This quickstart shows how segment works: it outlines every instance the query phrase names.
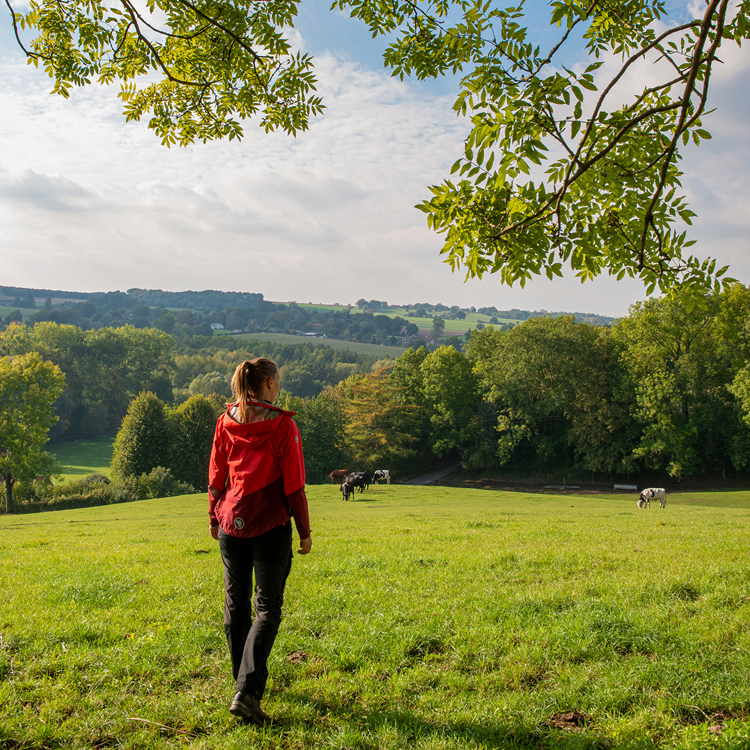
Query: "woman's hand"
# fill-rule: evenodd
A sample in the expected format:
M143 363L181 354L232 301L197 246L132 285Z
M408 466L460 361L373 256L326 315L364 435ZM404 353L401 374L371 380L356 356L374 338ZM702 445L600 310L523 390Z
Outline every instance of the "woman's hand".
M300 549L298 549L298 554L302 555L307 554L311 551L312 544L312 540L311 535L305 539L300 539Z
M210 525L210 532L211 536L214 540L218 540L219 525L217 524L215 525Z

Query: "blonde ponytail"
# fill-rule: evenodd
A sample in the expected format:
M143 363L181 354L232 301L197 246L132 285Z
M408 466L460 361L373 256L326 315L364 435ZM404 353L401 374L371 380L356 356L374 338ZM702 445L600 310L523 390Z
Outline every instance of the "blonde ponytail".
M274 378L278 373L278 368L275 362L266 358L256 358L252 360L246 360L237 366L231 382L232 390L237 400L239 422L244 423L248 422L248 405L253 400L258 400L264 384L269 378Z

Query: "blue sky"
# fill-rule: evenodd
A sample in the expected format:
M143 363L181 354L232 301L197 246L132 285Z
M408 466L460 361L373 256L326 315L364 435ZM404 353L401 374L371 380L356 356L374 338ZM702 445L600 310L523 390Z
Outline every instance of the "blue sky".
M441 182L460 153L466 126L451 110L456 81L447 79L426 83L393 80L381 65L382 40L372 40L366 28L316 0L304 0L296 27L297 43L316 57L320 91L328 109L297 139L278 133L268 135L249 123L243 142L219 142L166 150L142 123L124 123L113 88L90 87L74 91L69 101L49 95L50 80L27 64L15 47L7 18L0 34L0 210L0 284L83 290L126 289L133 286L176 290L209 288L261 292L269 299L352 303L362 296L397 303L423 301L505 308L583 311L620 316L645 293L638 282L604 279L582 285L575 279L535 280L522 289L503 287L495 277L464 283L463 274L452 274L439 255L441 239L427 229L423 214L413 206L430 195L427 186ZM727 50L711 91L717 112L705 120L715 139L685 153L685 190L698 217L692 232L699 254L713 254L744 282L750 281L750 110L747 96L750 61L741 50ZM687 3L674 0L669 7L677 14L687 14ZM550 33L542 24L537 29L542 39ZM581 50L574 50L566 62L574 63Z

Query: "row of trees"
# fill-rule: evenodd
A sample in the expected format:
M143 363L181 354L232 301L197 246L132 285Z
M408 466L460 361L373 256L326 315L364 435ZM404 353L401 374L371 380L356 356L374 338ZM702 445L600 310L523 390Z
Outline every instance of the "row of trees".
M213 339L193 338L190 346L176 342L175 338L155 329L138 329L132 326L83 330L75 326L44 322L30 327L15 325L0 333L0 356L12 356L34 352L58 367L65 376L64 387L55 404L55 413L59 418L50 431L53 440L115 434L132 400L144 389L151 391L167 404L180 403L193 395L218 393L222 398L228 398L230 377L238 362L258 356L270 357L280 364L283 387L295 395L313 396L355 373L369 372L378 366L378 356L336 350L318 343L308 342L295 345L255 341L247 342L230 337Z
M55 403L55 413L59 418L52 430L51 437L113 435L117 431L130 403L141 390L148 389L171 401L171 376L173 367L172 338L157 330L136 328L129 326L84 331L75 326L45 322L29 327L14 324L0 334L0 356L14 356L35 352L44 360L57 366L65 376L64 386Z
M373 371L353 373L309 399L282 390L279 405L298 412L309 482L321 482L333 468L408 468L445 456L455 456L471 471L590 472L602 475L661 471L675 477L712 473L745 473L750 466L750 289L737 283L693 306L674 298L652 299L632 306L630 314L609 328L576 323L572 316L533 318L506 331L490 328L474 332L463 353L447 345L429 353L423 348L408 350L394 363L377 363ZM51 459L40 451L57 418L51 406L72 380L53 359L62 349L50 345L68 335L86 351L87 336L101 333L60 330L45 324L29 330L19 326L0 336L0 369L0 469L8 499L17 480L29 481L48 470ZM160 466L170 470L177 481L199 489L205 486L207 461L215 420L225 405L222 394L195 395L178 407L171 407L151 391L133 398L117 437L113 468L117 478L140 477ZM98 364L100 405L110 393L127 393L121 371L139 367L139 362L126 360L125 366L109 361ZM141 355L160 350L161 339L139 341ZM31 345L45 342L48 361ZM135 337L155 334L134 329L128 333ZM152 370L142 370L141 383ZM71 369L74 380L82 371Z
M217 419L226 407L223 398L196 395L178 407L170 408L153 393L144 390L131 403L116 437L111 465L113 477L117 480L146 475L158 467L169 469L176 480L190 486L198 491L208 487L208 465L212 441Z
M258 300L251 304L214 308L173 310L162 307L151 307L119 292L94 295L84 301L65 301L52 305L47 305L27 318L29 323L50 322L66 325L75 325L85 330L131 325L136 328L153 328L178 337L210 337L214 335L213 324L234 331L308 332L324 334L331 338L378 343L397 344L403 337L416 334L419 327L403 318L357 311L299 307L296 303L283 304ZM4 324L23 320L21 310L13 310L5 316ZM234 296L263 297L249 294Z
M489 327L473 333L464 353L447 346L430 353L423 349L406 351L392 367L370 374L354 376L310 401L288 398L285 405L297 408L306 452L318 478L324 466L406 466L432 457L454 455L475 473L511 470L531 472L582 471L607 475L659 471L677 477L711 473L744 472L750 467L750 291L740 284L703 300L704 307L691 307L675 299L654 299L632 306L630 314L611 327L600 328L577 322L570 316L531 319L503 332ZM319 437L317 412L326 412L326 442Z

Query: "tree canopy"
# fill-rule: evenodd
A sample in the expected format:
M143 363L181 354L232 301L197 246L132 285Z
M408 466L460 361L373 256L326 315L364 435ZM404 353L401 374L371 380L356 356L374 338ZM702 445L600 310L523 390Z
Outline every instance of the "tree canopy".
M63 389L64 377L59 368L52 363L43 361L39 353L27 353L22 355L0 357L0 475L5 487L6 513L13 512L13 487L18 480L31 481L41 475L48 476L54 464L54 458L41 450L48 439L49 428L58 420L53 406Z
M507 7L493 0L336 0L334 6L367 24L373 35L388 38L383 60L396 76L423 79L462 73L454 110L470 122L463 155L452 167L456 177L431 188L433 196L420 205L431 228L446 235L442 252L453 269L463 268L469 277L498 272L503 282L524 284L535 275L561 276L565 265L584 281L605 273L641 278L648 290L717 290L726 269L690 253L692 243L684 229L693 216L681 191L681 148L711 137L702 121L709 109L709 85L723 43L741 44L750 32L750 3L708 0L701 17L670 18L665 0L550 0L547 17L558 36L544 45L534 37L540 25L523 0ZM55 81L53 90L65 96L73 85L120 80L125 117L137 120L149 115L149 125L166 145L242 135L241 121L259 113L262 127L295 133L306 128L310 118L322 110L309 55L293 52L287 37L298 8L294 0L148 0L148 15L129 0L31 0L29 12L13 14L15 28L38 33L25 51L32 63L41 64ZM582 42L588 62L580 67L574 57ZM644 65L649 65L648 83L637 84Z

